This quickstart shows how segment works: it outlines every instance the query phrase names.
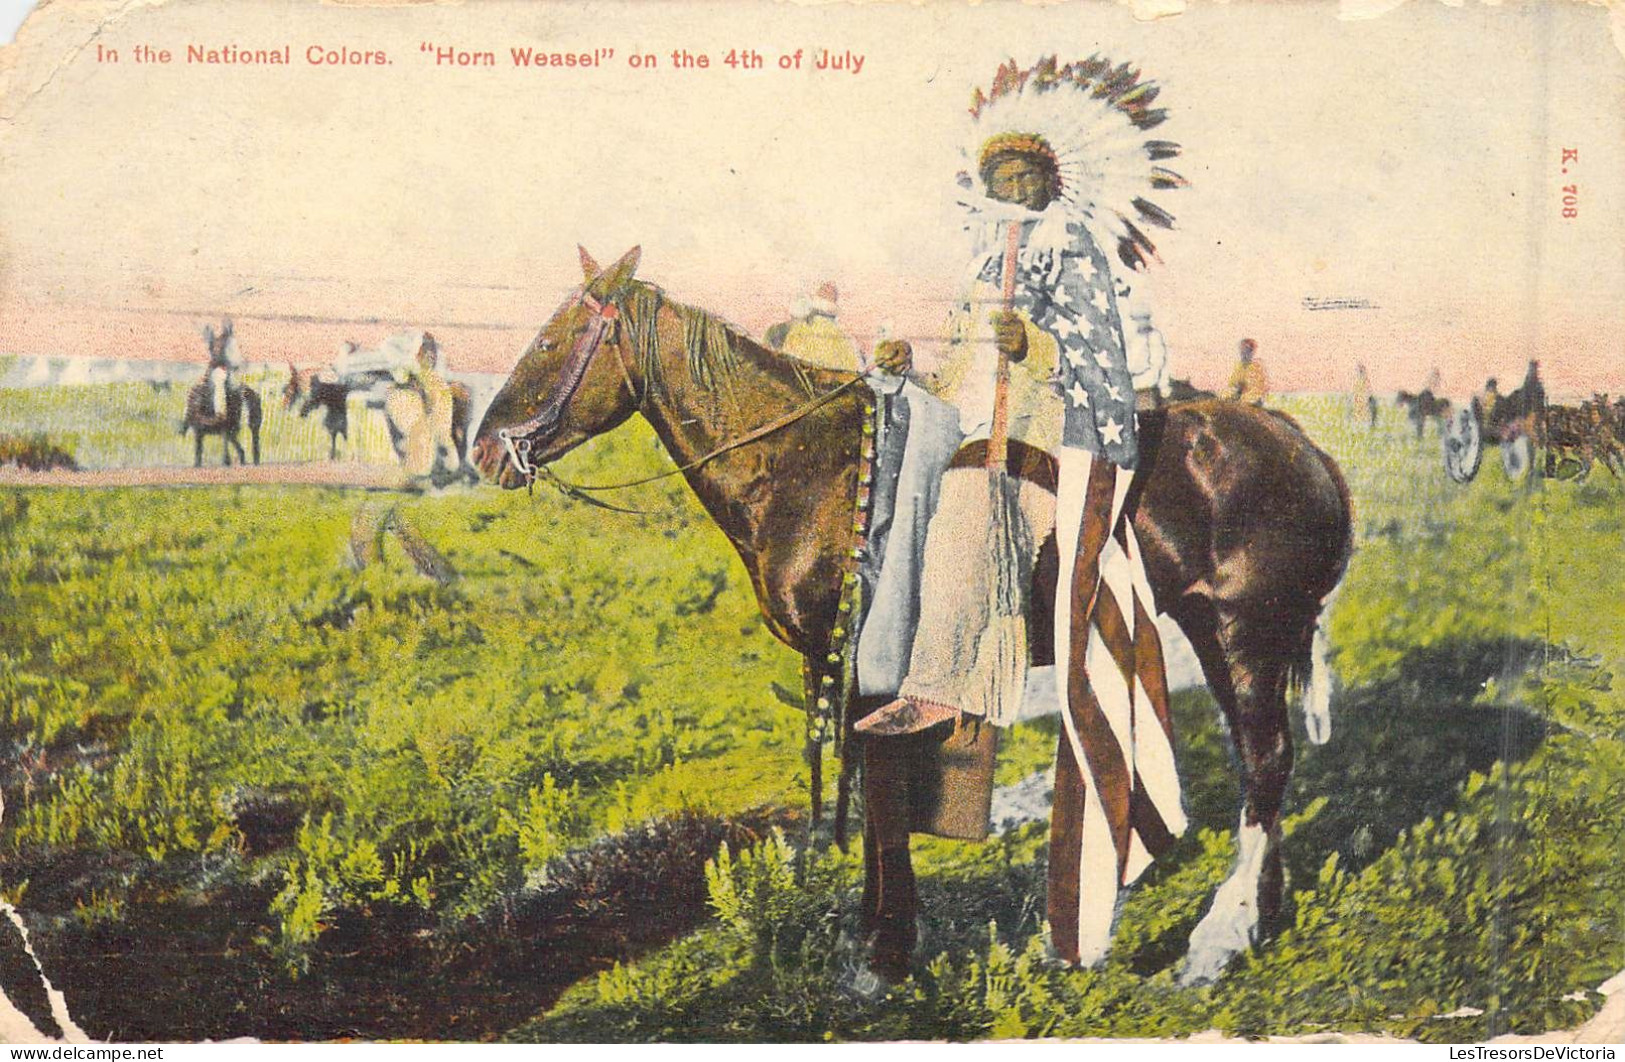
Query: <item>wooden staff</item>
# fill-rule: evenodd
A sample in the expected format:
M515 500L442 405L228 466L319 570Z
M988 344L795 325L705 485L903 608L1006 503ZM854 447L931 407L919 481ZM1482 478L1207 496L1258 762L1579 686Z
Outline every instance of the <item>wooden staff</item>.
M987 455L987 468L1002 469L1006 466L1008 446L1008 410L1010 379L1009 359L1001 349L998 353L995 381L994 406ZM1015 308L1016 276L1021 239L1021 222L1013 221L1008 225L1002 277L1003 308L1007 312Z

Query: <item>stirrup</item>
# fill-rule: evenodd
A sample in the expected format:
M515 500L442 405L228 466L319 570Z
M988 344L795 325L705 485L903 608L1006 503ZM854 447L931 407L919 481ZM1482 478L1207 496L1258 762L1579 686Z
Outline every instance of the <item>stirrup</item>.
M957 719L960 713L955 707L929 701L916 701L900 697L866 716L853 725L856 732L878 736L899 736L920 732L945 721Z

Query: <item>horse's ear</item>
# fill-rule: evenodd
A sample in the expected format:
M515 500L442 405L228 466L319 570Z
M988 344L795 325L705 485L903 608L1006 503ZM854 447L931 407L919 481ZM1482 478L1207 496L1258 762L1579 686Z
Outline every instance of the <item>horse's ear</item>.
M596 279L602 270L596 261L583 245L577 244L581 267L584 275L584 282L589 284Z
M641 246L635 246L606 271L593 286L604 296L612 295L633 278L641 257Z
M214 343L215 335L213 325L204 325L202 332L206 345L212 348Z

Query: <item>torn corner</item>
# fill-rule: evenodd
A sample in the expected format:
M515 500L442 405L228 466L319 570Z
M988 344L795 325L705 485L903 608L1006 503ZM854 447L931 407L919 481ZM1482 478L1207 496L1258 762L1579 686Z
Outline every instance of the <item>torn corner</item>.
M0 45L0 125L15 122L29 102L47 88L60 73L75 63L108 27L118 23L134 10L162 6L170 0L23 0L12 13L16 24L8 27L0 21L0 35L8 28L13 32Z

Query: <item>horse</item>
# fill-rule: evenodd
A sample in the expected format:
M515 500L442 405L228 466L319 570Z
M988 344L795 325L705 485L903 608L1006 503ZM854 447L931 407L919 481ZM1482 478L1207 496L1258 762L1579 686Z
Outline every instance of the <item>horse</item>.
M1396 405L1407 409L1409 418L1413 423L1417 439L1422 439L1426 422L1432 420L1437 421L1441 435L1446 431L1447 423L1453 405L1449 399L1436 396L1432 390L1424 390L1418 394L1402 390L1396 394Z
M1622 443L1617 403L1611 407L1607 395L1595 394L1578 408L1550 404L1546 410L1543 441L1546 449L1546 476L1554 476L1561 461L1577 462L1579 479L1588 477L1595 462L1600 461L1617 479L1625 467L1625 447Z
M203 379L188 391L180 435L193 430L195 437L195 467L202 467L203 436L217 433L222 439L223 465L231 466L231 449L236 448L239 464L248 464L240 439L241 428L245 418L250 429L253 463L260 464L260 433L263 417L262 402L257 392L237 382L234 368L236 364L234 326L228 317L217 333L212 325L204 328L203 335L209 354L209 367ZM211 377L216 370L224 373L224 409L217 408Z
M317 407L324 409L323 424L330 437L330 460L338 460L337 440L341 435L348 441L348 400L351 388L343 382L324 378L317 371L303 372L290 363L289 367L290 379L283 392L284 409L291 410L299 402L298 417L304 418Z
M225 411L215 411L212 389L205 379L188 390L184 417L180 432L183 437L189 429L195 433L195 467L201 467L203 456L203 440L205 435L218 434L222 440L224 466L231 467L231 449L236 449L239 464L249 463L240 439L241 428L245 419L250 430L252 459L255 465L260 464L260 434L263 418L261 399L255 390L246 386L229 387L226 392Z
M743 560L769 631L802 656L807 705L820 696L820 677L843 633L841 608L854 545L854 512L868 472L862 440L870 401L855 374L809 367L763 347L703 310L681 305L634 276L640 252L637 247L606 270L581 249L584 284L544 325L488 408L474 442L474 461L486 479L508 489L529 485L554 460L639 414L649 423L704 507ZM1352 548L1352 513L1346 486L1337 467L1284 414L1218 399L1141 414L1142 461L1124 507L1139 536L1157 609L1170 615L1189 638L1236 742L1243 799L1237 866L1193 934L1184 974L1195 981L1217 976L1229 959L1278 928L1283 891L1280 820L1294 750L1287 704L1289 688L1301 688L1324 649L1321 610L1340 580ZM861 911L873 970L889 980L905 977L915 943L916 890L910 854L909 742L936 736L856 737L853 708L842 725L863 760L865 883ZM846 785L859 757L846 749L836 808L836 841L843 843ZM1056 890L1053 866L1048 913L1053 926L1078 896ZM1311 718L1324 722L1329 692L1319 681L1311 687ZM1035 585L1035 621L1053 606L1053 570L1047 586ZM1058 776L1052 847L1061 828L1062 780ZM1074 964L1085 958L1063 945L1060 958ZM818 755L812 755L813 791L819 793ZM1312 724L1311 738L1324 741L1326 728Z
M413 433L429 429L422 415L428 404L423 386L415 382L397 383L386 373L370 372L327 379L318 371L302 372L290 363L290 379L283 392L284 408L291 410L299 402L298 415L303 418L320 406L324 411L324 426L330 437L330 460L337 460L337 439L342 434L348 442L348 400L352 393L365 393L367 407L383 413L394 453L403 464L409 460ZM449 438L432 441L435 475L455 475L467 472L468 437L472 406L471 393L463 383L446 381L453 402Z

